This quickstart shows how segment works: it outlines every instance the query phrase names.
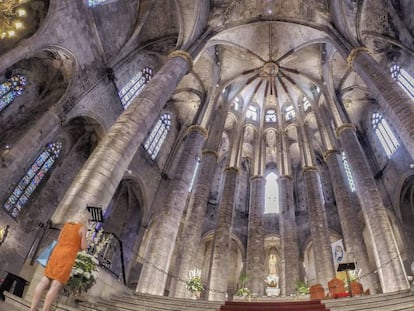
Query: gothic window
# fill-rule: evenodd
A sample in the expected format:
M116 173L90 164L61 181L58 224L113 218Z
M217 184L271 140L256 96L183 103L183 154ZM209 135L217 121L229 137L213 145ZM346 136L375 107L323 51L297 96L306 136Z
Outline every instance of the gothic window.
M35 191L54 164L59 157L62 149L62 141L56 141L48 144L44 150L32 164L24 176L15 188L7 200L3 205L3 207L14 219L18 216L20 212L29 200L34 191Z
M411 98L412 99L414 99L414 79L409 75L407 71L406 71L398 65L396 64L395 64L391 66L391 75L394 80L398 83Z
M14 99L18 96L22 94L24 87L26 84L26 80L25 76L19 75L13 75L11 78L1 84L0 85L0 111L1 111L7 106L14 101Z
M279 213L279 192L278 183L277 181L278 177L274 172L270 172L266 177L265 188L265 207L264 212L265 214L270 213Z
M285 117L286 121L289 121L294 119L296 114L295 113L294 107L291 105L290 105L285 108Z
M307 97L305 96L303 96L302 100L303 106L303 110L306 111L310 108L311 108L311 104Z
M276 111L274 109L270 109L266 111L265 120L265 122L272 123L276 123L277 121L276 115Z
M171 121L171 117L169 113L165 113L159 119L144 143L144 149L147 151L153 161L155 159L170 129Z
M389 159L400 145L397 139L386 121L380 113L374 112L372 115L372 120L371 120L374 132L380 141Z
M240 104L240 101L238 97L236 98L235 98L232 104L232 108L236 111L238 111L240 107L239 108Z
M153 73L152 69L148 67L145 67L136 75L120 90L119 95L124 109L126 109L134 98L139 94L147 83L151 80Z
M198 157L197 160L195 168L193 174L189 189L189 192L191 192L193 188L196 176L197 176L198 171L200 163L200 157Z
M104 3L108 1L109 0L88 0L88 5L89 7L93 7Z
M246 118L255 121L257 120L257 109L253 106L249 106L247 111L246 114Z
M355 192L356 189L353 177L352 176L351 169L349 165L349 163L346 156L344 152L342 152L341 155L342 156L342 160L345 172L347 178L348 184L350 188L351 192Z

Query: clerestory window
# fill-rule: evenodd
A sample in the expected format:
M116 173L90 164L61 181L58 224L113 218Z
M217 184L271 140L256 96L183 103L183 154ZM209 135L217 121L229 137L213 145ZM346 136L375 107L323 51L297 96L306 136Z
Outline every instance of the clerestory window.
M277 121L276 111L274 109L270 109L266 111L265 120L265 122L270 123L276 123Z
M62 149L62 141L57 141L55 142L49 143L43 151L32 164L25 175L14 189L9 197L3 205L3 208L14 218L16 218L24 207L28 202L34 192L39 186L46 175L54 165L56 161L59 157Z
M264 212L265 214L272 213L279 213L279 198L278 177L275 172L271 172L266 176L265 187L265 205Z
M22 75L13 75L12 77L1 84L0 85L0 111L1 111L14 101L16 97L20 96L22 93L26 84L26 77Z
M153 70L149 67L145 67L128 82L119 92L119 96L121 100L122 104L125 110L129 106L133 99L142 91L145 86L151 79L153 74Z
M399 66L399 65L395 64L391 66L391 77L398 83L401 88L403 88L406 93L414 100L414 80L409 73Z
M163 143L170 129L171 123L171 117L169 113L164 113L160 118L155 125L151 131L144 144L144 148L150 156L153 161L158 154Z
M398 148L400 144L386 121L380 113L374 112L372 115L371 123L374 131L385 151L388 158L390 158L392 155Z

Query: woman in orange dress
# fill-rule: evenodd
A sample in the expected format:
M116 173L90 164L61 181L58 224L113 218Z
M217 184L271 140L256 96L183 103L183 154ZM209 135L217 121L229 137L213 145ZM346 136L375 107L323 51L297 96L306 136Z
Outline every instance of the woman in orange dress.
M88 211L84 210L74 216L73 219L64 224L59 236L57 245L55 247L51 255L45 268L44 275L35 290L32 301L30 311L35 311L42 295L43 291L49 286L49 289L46 295L42 311L49 311L58 294L59 290L66 284L70 277L70 274L79 250L84 250L88 247L86 238L88 221L90 215Z

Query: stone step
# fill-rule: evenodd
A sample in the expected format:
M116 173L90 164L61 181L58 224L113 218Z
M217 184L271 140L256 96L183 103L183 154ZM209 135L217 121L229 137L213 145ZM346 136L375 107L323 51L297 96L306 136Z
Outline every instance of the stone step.
M414 310L414 296L412 292L408 292L404 291L406 292L402 292L387 294L381 294L368 296L364 296L351 298L347 298L331 300L323 300L323 303L332 311L352 311L356 310L363 311L391 311L403 310L408 308L408 310Z
M163 296L159 296L144 294L134 294L132 295L125 295L118 298L114 297L111 299L117 299L131 302L135 301L144 302L154 302L169 305L178 305L182 306L183 305L191 307L198 308L204 310L215 309L224 303L224 302L213 301L197 300L181 298L176 298Z

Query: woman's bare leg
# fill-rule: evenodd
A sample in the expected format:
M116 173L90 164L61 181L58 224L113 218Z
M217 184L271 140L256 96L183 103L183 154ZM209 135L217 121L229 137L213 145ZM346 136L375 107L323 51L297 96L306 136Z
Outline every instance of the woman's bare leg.
M45 300L42 311L49 311L59 292L59 291L62 287L62 283L56 280L52 280L51 285L46 295Z
M31 304L30 311L35 311L42 295L45 289L50 285L51 281L50 279L49 279L45 276L43 276L41 280L36 287L33 295Z

